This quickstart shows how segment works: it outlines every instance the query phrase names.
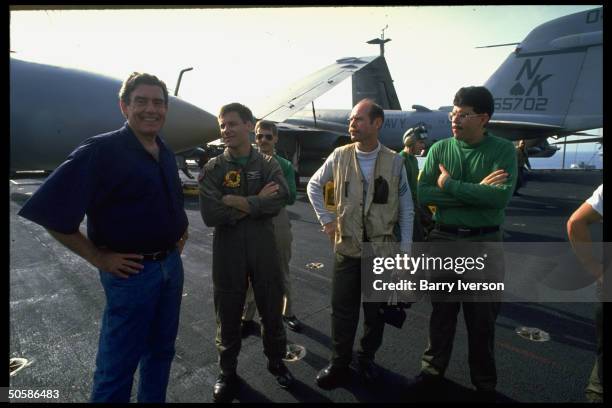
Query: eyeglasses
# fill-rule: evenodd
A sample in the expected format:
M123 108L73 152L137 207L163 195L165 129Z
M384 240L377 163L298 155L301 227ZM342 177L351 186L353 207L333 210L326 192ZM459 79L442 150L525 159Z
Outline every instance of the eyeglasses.
M273 135L271 134L263 134L259 133L257 134L256 135L256 139L259 140L260 140L265 137L267 139L265 140L271 141L273 139Z
M466 118L475 117L483 115L484 114L470 114L464 113L460 114L456 112L449 112L448 115L448 120L452 122L457 115L460 122L461 121L462 121L466 119Z

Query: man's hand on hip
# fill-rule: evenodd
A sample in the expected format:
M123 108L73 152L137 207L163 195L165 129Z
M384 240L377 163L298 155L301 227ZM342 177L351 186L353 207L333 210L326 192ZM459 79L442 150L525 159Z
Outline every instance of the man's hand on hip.
M176 246L179 252L179 254L182 254L185 244L189 236L188 231L188 229L186 229L184 233L176 244Z
M140 272L144 267L141 263L135 261L142 260L143 256L139 254L127 254L112 252L107 250L101 249L96 257L95 266L104 271L112 274L118 277L126 279L131 275L134 275Z
M323 225L322 232L326 233L328 236L333 246L335 239L336 225L336 221L333 221Z

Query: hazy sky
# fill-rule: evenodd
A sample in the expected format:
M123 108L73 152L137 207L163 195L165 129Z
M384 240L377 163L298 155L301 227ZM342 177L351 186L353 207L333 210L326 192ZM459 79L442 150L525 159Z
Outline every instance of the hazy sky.
M121 79L133 71L156 73L173 91L181 68L191 67L195 70L185 73L180 89L180 97L214 114L222 104L237 101L253 107L264 97L342 57L378 55L378 46L366 44L367 40L380 36L382 28L388 26L383 35L393 40L386 45L385 55L402 107L408 110L414 103L433 108L451 104L454 93L461 86L482 84L513 50L514 46L480 49L476 46L520 42L536 26L554 18L596 7L583 6L431 6L266 8L138 10L73 10L11 11L10 30L10 45L17 58L90 70ZM314 102L316 108L351 108L351 85L349 79Z

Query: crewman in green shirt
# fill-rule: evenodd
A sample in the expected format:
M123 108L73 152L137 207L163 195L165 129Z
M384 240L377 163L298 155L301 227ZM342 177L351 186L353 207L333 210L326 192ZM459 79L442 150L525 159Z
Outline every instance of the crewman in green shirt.
M418 162L415 156L421 155L425 147L424 141L427 137L427 131L425 127L421 125L408 129L403 136L404 149L399 154L404 160L409 185L413 201L415 211L413 227L413 242L419 242L424 240L424 231L421 216L422 211L417 200L417 184L419 171Z
M525 166L531 171L531 165L529 161L528 155L528 151L524 140L520 140L516 148L517 160L517 169L518 167L517 181L515 186L514 195L520 196L519 189L526 185L524 172Z
M289 264L291 257L292 234L290 220L284 206L272 220L274 227L277 250L283 278L284 292L283 320L289 329L298 332L302 330L302 325L293 312L291 284L289 277ZM295 173L292 163L275 153L275 146L278 141L278 132L277 127L273 122L261 120L255 126L255 140L260 152L274 157L281 167L289 188L289 195L285 205L292 205L296 198L296 190ZM255 299L252 287L249 287L242 318L243 337L254 332L256 324L253 320L256 309Z
M502 241L502 232L500 228L504 220L504 210L512 196L517 174L517 164L514 146L510 141L496 137L485 129L493 113L494 104L492 94L484 87L462 87L455 95L452 111L449 115L453 137L439 141L430 148L418 184L418 198L421 204L436 207L434 218L435 225L428 238L430 242L468 241L475 242L491 242ZM500 306L500 302L466 302L432 301L428 345L422 357L421 373L417 378L416 386L437 384L443 376L449 362L456 328L457 314L462 306L468 334L468 358L472 383L476 386L478 398L487 401L494 401L497 379L494 352L494 336L495 322ZM503 253L500 249L494 257L490 252L489 257L495 267L496 276L503 278Z

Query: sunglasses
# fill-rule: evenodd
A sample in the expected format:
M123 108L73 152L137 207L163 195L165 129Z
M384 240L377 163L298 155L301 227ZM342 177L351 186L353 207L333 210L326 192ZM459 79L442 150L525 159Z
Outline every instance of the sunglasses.
M260 140L265 137L267 139L265 140L271 141L273 139L273 135L271 134L263 134L259 133L257 134L256 135L256 139L259 140Z

